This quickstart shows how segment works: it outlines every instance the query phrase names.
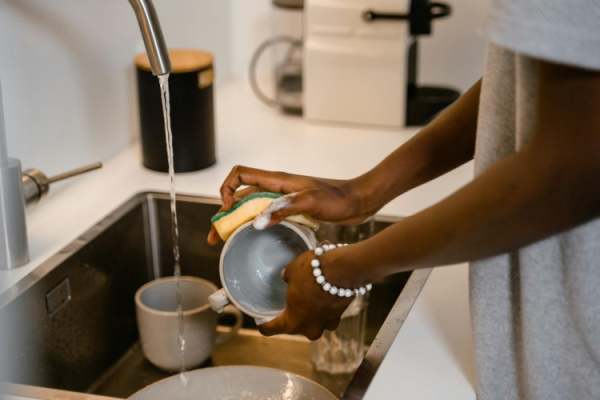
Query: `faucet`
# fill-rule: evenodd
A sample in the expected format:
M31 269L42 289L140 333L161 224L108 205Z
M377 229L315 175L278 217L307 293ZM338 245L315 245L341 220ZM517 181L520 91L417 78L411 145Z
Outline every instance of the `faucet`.
M135 12L143 39L150 64L153 74L157 76L168 74L171 72L171 66L167 48L165 44L162 32L157 15L151 0L129 0L130 4Z
M29 261L29 257L25 216L25 196L23 184L33 177L22 174L20 161L8 157L6 138L4 129L2 103L2 95L0 90L0 271L12 269L24 265ZM166 75L172 71L169 56L157 15L151 0L129 0L137 19L153 74L157 76ZM38 190L37 196L41 197L47 189L47 184ZM45 179L48 184L50 180L41 174ZM63 174L59 178L64 178Z
M25 210L23 194L21 183L21 165L19 160L8 157L7 144L4 128L2 105L2 91L0 86L0 270L7 270L27 263L29 258L25 217Z

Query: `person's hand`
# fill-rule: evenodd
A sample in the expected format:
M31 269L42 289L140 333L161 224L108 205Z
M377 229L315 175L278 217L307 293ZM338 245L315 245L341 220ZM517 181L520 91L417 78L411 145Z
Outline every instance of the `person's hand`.
M286 309L275 319L258 327L261 333L268 336L278 334L301 334L312 340L316 340L323 334L324 330L336 330L342 314L354 298L342 298L325 292L316 282L312 272L311 261L314 257L313 251L307 251L294 260L284 271L284 278L288 285ZM340 256L340 252L348 252L352 246L334 250L320 257L322 269L329 282L347 287L359 287L364 283L351 265L341 265L345 263Z
M239 200L253 192L266 191L290 194L284 206L271 214L271 218L268 226L278 223L288 216L298 214L306 214L318 220L348 224L361 222L376 211L367 208L365 198L366 196L361 184L354 180L332 180L257 169L240 166L235 166L223 183L220 191L223 203L222 210L228 210ZM212 226L207 240L209 244L214 245L221 240ZM243 186L249 186L243 189L239 188Z

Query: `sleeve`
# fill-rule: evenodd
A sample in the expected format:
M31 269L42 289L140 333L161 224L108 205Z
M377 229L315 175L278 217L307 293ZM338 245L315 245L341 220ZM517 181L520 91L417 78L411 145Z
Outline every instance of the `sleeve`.
M596 0L492 0L488 28L490 41L515 52L557 63L570 65L593 70L600 70L600 1Z

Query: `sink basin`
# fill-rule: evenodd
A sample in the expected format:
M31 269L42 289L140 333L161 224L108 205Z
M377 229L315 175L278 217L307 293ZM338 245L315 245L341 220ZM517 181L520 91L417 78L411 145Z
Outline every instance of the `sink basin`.
M136 195L39 267L10 290L0 295L0 337L6 339L0 351L5 367L0 366L0 382L125 398L145 386L169 375L155 368L144 359L139 346L133 298L137 288L152 279L173 274L168 195L148 192ZM302 337L285 335L267 338L259 334L252 319L246 318L238 336L233 340L218 346L205 366L250 365L279 368L319 382L342 398L362 398L367 388L426 280L429 270L399 274L375 285L369 301L366 339L368 350L363 362L354 374L338 376L317 373L312 367L310 357L310 342ZM221 248L208 246L205 239L208 231L210 218L219 208L219 200L194 196L178 195L178 203L182 273L210 280L220 287L218 265ZM317 235L346 242L349 229L327 224ZM370 227L376 232L393 223L394 218L377 217ZM363 237L371 233L353 232L353 237ZM221 320L223 326L232 321Z

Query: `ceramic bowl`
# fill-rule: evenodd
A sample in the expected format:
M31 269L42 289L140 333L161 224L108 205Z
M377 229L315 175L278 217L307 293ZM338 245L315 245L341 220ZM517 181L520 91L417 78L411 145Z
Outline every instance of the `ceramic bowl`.
M280 370L262 367L248 366L227 366L201 369L186 372L187 382L184 386L180 377L176 375L148 386L132 395L129 399L138 400L174 399L181 400L288 400L336 400L335 396L325 388L314 382L300 376Z

